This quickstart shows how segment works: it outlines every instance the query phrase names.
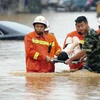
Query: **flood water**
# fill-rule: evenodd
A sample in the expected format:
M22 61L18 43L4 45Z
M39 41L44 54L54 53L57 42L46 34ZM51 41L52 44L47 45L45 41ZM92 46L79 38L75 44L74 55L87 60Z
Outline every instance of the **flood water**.
M0 100L100 100L100 78L91 76L81 77L81 75L72 77L65 75L52 75L54 76L48 75L44 75L28 76L24 74L22 75L15 75L17 74L12 75L11 73L25 73L25 61L24 42L22 41L0 41ZM83 13L85 12L75 13L59 12L59 13L52 11L45 11L41 14L46 17L50 23L51 27L51 32L54 32L55 36L56 36L58 41L61 46L62 47L66 34L71 31L75 30L74 20L75 20L77 16L81 15L85 15L88 19L89 23L92 28L97 29L97 23L96 14L95 12L91 12ZM18 15L2 15L0 16L0 20L4 20L15 21L29 26L32 27L32 25L33 19L39 14L20 14ZM68 69L68 66L63 64L56 64L56 72L60 72L63 70Z

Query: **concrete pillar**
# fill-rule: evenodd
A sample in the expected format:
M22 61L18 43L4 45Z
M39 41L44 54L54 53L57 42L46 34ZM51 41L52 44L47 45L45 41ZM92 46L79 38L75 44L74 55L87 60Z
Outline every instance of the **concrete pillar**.
M19 12L22 12L24 9L25 4L25 0L19 0L18 9Z

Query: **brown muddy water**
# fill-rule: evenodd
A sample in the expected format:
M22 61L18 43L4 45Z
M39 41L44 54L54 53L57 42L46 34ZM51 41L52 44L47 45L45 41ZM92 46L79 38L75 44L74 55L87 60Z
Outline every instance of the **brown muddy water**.
M56 64L56 72L60 72L62 73L57 75L53 74L36 74L32 75L32 74L29 75L25 73L25 61L24 42L22 41L0 41L0 100L100 100L100 75L85 74L83 70L81 74L73 74L72 76L67 74L63 74L62 70L66 70L69 66L62 64ZM78 15L84 15L88 18L90 26L95 29L97 29L96 16L95 12L87 13L82 12L80 13L73 13L61 12L57 13L53 11L45 11L41 14L43 15L49 20L51 27L51 31L54 32L55 36L56 36L58 41L61 46L62 47L66 34L71 31L75 30L74 21ZM32 27L32 25L33 19L39 14L20 14L18 15L2 15L0 16L0 20L4 20L15 21L29 26Z

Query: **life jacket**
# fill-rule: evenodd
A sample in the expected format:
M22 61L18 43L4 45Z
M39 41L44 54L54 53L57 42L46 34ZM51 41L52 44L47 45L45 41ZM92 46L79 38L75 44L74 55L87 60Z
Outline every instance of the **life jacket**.
M54 58L55 54L56 56L61 52L61 48L58 43L56 38L53 34L49 33L48 32L47 36L49 39L50 43L49 47L50 45L50 52L49 50L48 55L52 58Z

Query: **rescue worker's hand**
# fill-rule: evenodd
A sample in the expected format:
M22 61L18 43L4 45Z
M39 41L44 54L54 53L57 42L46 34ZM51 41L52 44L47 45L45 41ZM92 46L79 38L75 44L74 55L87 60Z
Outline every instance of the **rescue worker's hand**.
M80 58L79 62L81 63L82 61L86 61L86 55L84 55L84 56Z
M83 60L83 58L81 57L78 62L81 63Z
M70 64L68 65L72 64L72 60L71 59L67 59L65 62L65 64Z
M54 64L55 64L55 63L54 59L56 58L51 58L50 62Z
M48 56L46 56L46 61L49 62L51 61L51 58Z

